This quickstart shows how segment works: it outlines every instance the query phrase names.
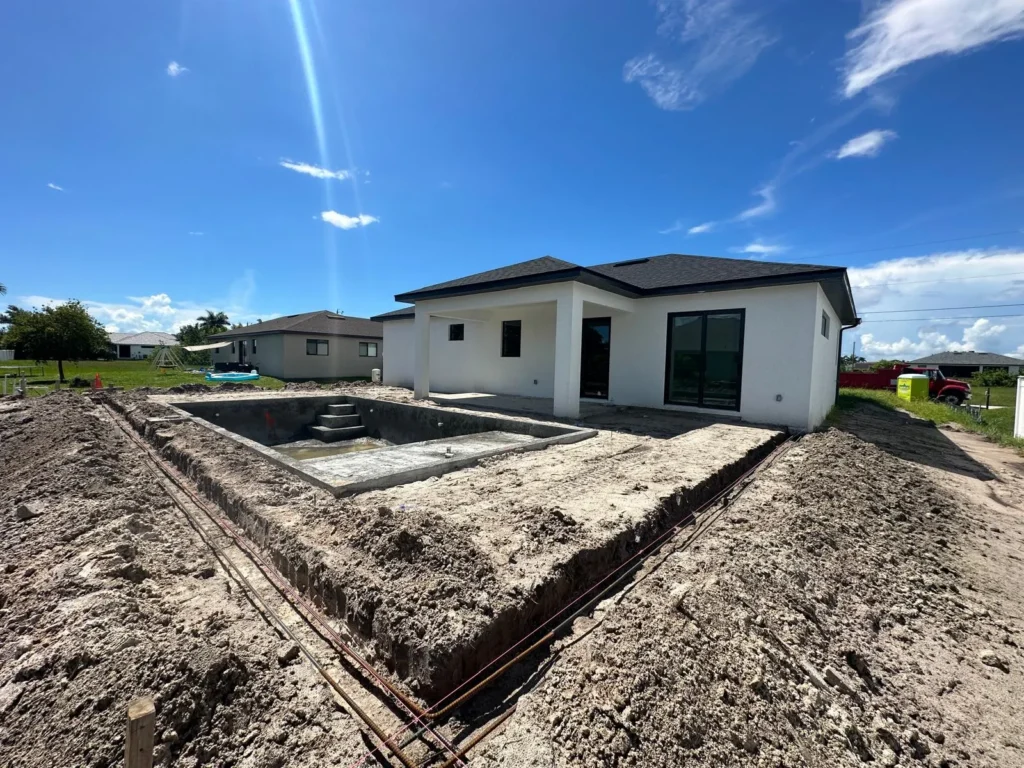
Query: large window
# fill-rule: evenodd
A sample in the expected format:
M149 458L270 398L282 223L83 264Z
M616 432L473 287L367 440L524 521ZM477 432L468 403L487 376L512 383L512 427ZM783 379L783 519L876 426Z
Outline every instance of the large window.
M672 313L668 317L665 402L670 404L689 405L726 410L739 410L741 385L743 342L745 310L723 310L698 313Z
M501 357L520 357L521 353L521 342L522 328L520 320L502 321Z
M463 323L453 323L449 325L449 341L464 341L464 331L465 327Z
M306 354L309 355L328 356L329 352L328 340L314 339L306 339Z
M378 347L376 342L359 342L359 357L378 357Z

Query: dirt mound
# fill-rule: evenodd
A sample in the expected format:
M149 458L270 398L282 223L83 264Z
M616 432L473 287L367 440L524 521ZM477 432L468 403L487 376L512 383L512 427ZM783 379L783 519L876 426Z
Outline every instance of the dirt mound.
M315 391L321 389L320 385L313 381L308 381L304 382L287 382L284 388L287 391Z
M1020 625L994 617L958 566L971 523L962 506L917 467L836 430L807 437L757 480L702 541L647 568L642 579L617 602L605 602L594 619L582 619L538 689L524 697L507 729L473 763L490 766L691 765L828 766L861 764L1006 765L1013 749L981 759L973 727L979 701L995 697L1012 706L1022 663ZM978 690L953 695L973 671ZM1008 729L1004 744L1020 744L1020 723Z
M281 641L222 571L132 449L96 405L80 396L66 392L0 406L0 607L0 766L112 766L122 764L126 705L141 694L154 697L157 708L157 764L181 766L242 766L319 765L351 761L362 745L350 720L335 709L328 692L307 664L280 665L277 654Z

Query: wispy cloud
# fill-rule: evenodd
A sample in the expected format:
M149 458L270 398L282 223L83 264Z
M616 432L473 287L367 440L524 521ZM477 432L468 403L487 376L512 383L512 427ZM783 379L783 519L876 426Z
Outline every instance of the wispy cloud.
M206 309L224 310L233 322L252 322L259 317L266 319L277 315L266 311L255 312L250 305L255 292L255 279L252 270L248 270L230 284L227 295L208 301L174 300L166 293L137 297L127 297L121 302L105 302L83 299L82 303L95 318L110 332L132 332L153 331L176 332L182 325L194 322ZM61 304L65 300L44 296L18 296L16 302L21 306L41 307Z
M61 192L65 191L62 187L53 183L49 183L48 182L47 187L53 190Z
M739 0L657 0L656 7L660 22L657 33L670 42L663 53L653 52L628 60L623 69L624 82L639 84L658 107L668 110L689 110L695 108L712 93L723 89L747 72L754 64L763 50L776 40L762 28L756 14L738 10Z
M1024 301L1024 251L1011 249L989 249L939 253L916 257L891 259L848 270L859 312L866 322L851 335L859 337L858 352L871 359L894 357L910 359L945 350L958 351L974 350L1012 354L1024 341L1024 318L1000 318L999 314L1016 314L1014 309L969 310L928 310L939 307L968 307ZM921 308L920 312L907 313L903 310Z
M847 36L853 46L846 54L843 70L843 92L846 97L851 97L914 62L936 56L957 54L1024 34L1024 3L1019 0L885 0L869 11L861 24Z
M777 206L776 197L776 182L771 182L764 185L754 192L761 198L761 202L744 210L737 216L737 220L743 221L768 215L774 212Z
M287 159L283 159L278 162L280 166L302 174L308 175L320 179L329 179L344 180L352 178L353 174L348 170L330 170L314 165L302 162L297 162Z
M188 234L190 236L204 236L205 233L202 231L189 231Z
M332 210L321 212L321 218L323 221L341 229L346 230L367 226L372 223L376 223L380 220L376 217L365 214L359 214L356 216L348 216Z
M186 72L191 71L187 68L175 61L171 61L166 68L166 73L172 77L177 77Z
M659 230L659 234L666 235L675 233L681 231L685 226L680 220L676 220L673 224L666 228L661 230Z
M686 231L688 235L704 234L713 231L717 224L717 222L710 221L691 227Z
M847 141L834 155L837 160L852 157L874 157L878 155L885 144L897 138L897 134L890 130L873 130Z
M760 238L746 245L730 249L732 253L745 254L754 257L773 255L779 254L788 250L788 246L764 243Z

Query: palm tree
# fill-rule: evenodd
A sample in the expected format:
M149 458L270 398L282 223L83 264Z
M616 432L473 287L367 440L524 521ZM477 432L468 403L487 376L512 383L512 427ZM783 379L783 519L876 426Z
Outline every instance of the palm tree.
M229 326L229 317L223 312L215 312L211 310L207 310L206 314L197 318L200 325L208 336L217 333L227 330Z
M0 283L0 295L2 295L6 294L6 287L4 284Z

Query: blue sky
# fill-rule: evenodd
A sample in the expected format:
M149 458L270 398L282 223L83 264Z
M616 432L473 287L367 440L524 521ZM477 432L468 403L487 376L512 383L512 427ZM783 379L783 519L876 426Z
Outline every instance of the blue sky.
M394 308L393 294L442 280L548 254L584 265L673 252L848 265L865 326L846 336L873 357L965 348L1024 353L1024 317L997 317L1024 313L1024 80L1024 0L780 0L520 1L514 3L310 0L61 1L11 4L0 27L0 106L0 277L15 304L81 298L111 330L172 329L210 307L243 321L323 308L364 316ZM934 308L1016 303L1020 306L949 311Z

